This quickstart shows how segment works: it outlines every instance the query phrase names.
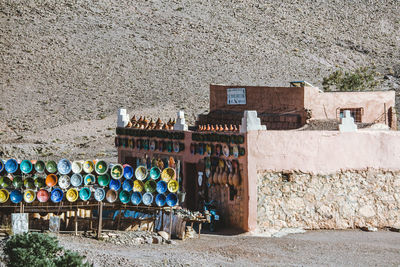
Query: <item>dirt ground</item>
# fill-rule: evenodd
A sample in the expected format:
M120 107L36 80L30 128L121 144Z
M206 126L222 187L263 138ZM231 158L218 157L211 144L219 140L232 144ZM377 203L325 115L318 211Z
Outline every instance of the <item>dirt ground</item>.
M202 234L200 239L190 239L183 241L177 240L175 244L165 245L139 245L130 247L112 244L87 238L63 235L58 238L64 247L77 251L88 258L96 266L400 266L400 233L386 231L370 232L364 232L357 230L349 231L308 231L303 234L294 234L279 238L254 236L247 234Z

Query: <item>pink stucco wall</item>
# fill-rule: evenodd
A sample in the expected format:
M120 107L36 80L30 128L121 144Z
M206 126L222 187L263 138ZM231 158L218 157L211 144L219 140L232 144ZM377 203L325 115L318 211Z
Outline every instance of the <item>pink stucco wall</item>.
M248 160L252 165L249 169L254 167L257 171L266 170L276 171L293 170L297 170L305 172L320 173L325 173L351 169L380 168L394 170L400 170L400 132L396 131L369 131L359 130L358 132L342 133L335 131L253 131L248 133Z
M247 230L252 231L257 228L258 200L257 190L258 182L258 173L265 171L277 172L298 170L307 173L323 174L334 173L343 170L357 170L369 168L391 170L396 171L400 170L400 132L396 131L362 131L346 133L342 133L335 131L270 131L252 131L247 133L248 179L248 225Z
M304 108L312 110L312 118L321 120L326 119L336 119L336 110L339 108L364 108L364 113L362 117L362 122L370 123L380 118L386 112L387 114L389 108L395 105L395 91L379 91L357 92L320 92L318 88L312 87L304 87Z

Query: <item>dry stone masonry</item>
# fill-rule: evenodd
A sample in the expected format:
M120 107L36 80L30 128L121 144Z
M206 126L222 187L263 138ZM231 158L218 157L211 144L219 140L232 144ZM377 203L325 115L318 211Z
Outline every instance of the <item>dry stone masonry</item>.
M368 227L400 227L400 172L395 172L371 169L357 171L351 170L328 174L316 174L297 172L286 173L280 172L258 172L258 209L257 222L259 230L287 228L324 229L342 229Z

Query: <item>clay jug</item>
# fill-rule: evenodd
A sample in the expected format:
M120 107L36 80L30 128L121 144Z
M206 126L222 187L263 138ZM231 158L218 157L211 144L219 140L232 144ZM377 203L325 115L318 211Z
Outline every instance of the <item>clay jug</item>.
M219 167L217 167L216 170L213 175L213 182L214 184L218 184L218 177L219 171Z
M208 184L212 185L213 183L213 178L211 174L208 178Z
M221 168L219 173L218 176L218 184L222 185L223 183L222 179L223 175L223 171L224 172L222 168Z
M223 173L222 178L222 184L225 185L228 183L228 172L227 167L226 167Z
M229 185L233 185L233 178L232 180L234 172L233 170L229 173L228 178L228 183Z
M238 169L235 169L234 176L233 174L232 180L233 186L237 188L240 184L240 178L238 173Z

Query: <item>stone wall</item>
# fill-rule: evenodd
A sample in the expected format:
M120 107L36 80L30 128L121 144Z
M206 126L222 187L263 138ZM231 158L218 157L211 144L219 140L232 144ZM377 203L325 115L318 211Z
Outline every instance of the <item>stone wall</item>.
M291 227L299 227L307 229L344 229L371 226L380 228L388 226L393 227L400 227L400 172L367 169L358 171L344 171L328 174L316 174L297 172L278 172L264 171L258 173L257 225L260 230L267 229Z

